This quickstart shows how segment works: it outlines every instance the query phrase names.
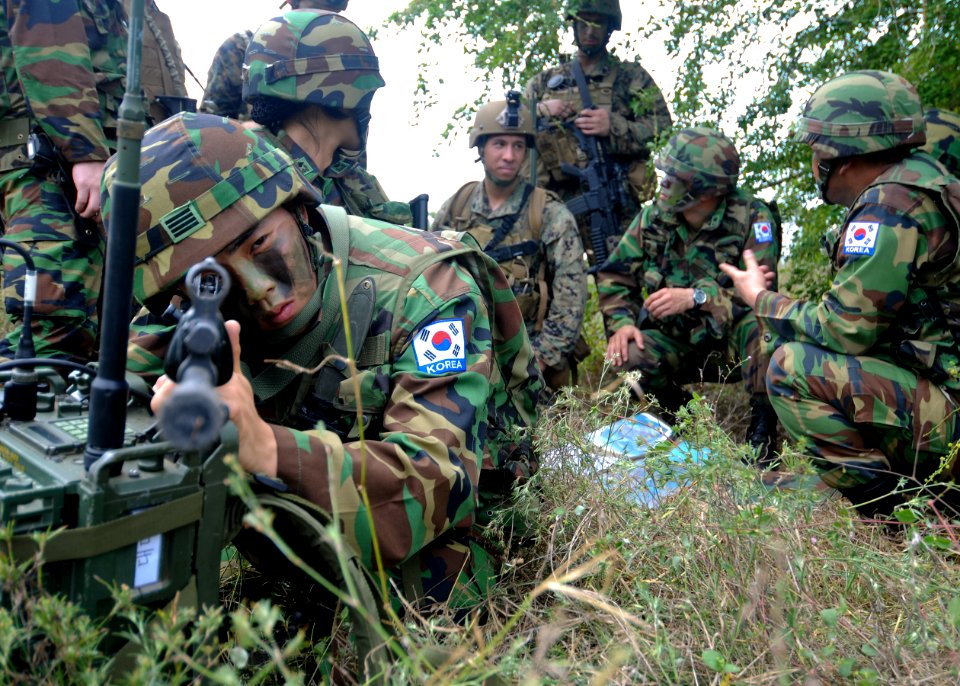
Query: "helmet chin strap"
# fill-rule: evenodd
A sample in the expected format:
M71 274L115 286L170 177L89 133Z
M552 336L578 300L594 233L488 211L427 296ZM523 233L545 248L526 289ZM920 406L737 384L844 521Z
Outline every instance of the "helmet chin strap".
M837 159L830 160L819 160L817 165L818 169L818 177L816 184L818 191L823 202L827 204L837 204L828 197L828 188L829 180L837 164Z

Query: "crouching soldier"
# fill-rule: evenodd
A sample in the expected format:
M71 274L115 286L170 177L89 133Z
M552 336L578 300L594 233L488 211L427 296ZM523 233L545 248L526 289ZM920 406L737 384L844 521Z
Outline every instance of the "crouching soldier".
M348 216L342 209L317 205L318 194L287 153L236 122L211 115L183 113L164 122L144 135L141 169L142 199L136 249L135 298L158 316L181 290L186 270L211 255L230 275L233 284L223 306L236 359L233 377L218 390L239 435L239 463L246 471L269 481L289 506L327 519L335 511L345 541L368 570L377 570L379 559L409 601L464 606L482 597L496 577L495 552L478 535L492 510L506 502L513 485L529 477L537 467L524 433L533 425L541 380L518 307L501 272L479 252L431 234ZM283 557L252 545L245 547L274 574ZM161 376L152 407L161 412L175 383ZM161 359L165 335L136 339L153 349L140 359ZM330 354L356 359L356 377L346 364L318 365ZM341 295L335 266L344 270L345 290ZM297 364L300 372L276 365L276 358ZM106 173L107 188L115 169L112 161Z
M720 374L722 379L738 368L750 397L752 412L747 438L761 462L767 460L776 436L776 417L766 397L765 376L768 359L760 356L758 323L749 308L734 292L730 280L720 272L720 263L739 263L744 248L752 248L773 278L779 251L779 220L768 205L737 185L741 162L735 146L722 134L708 128L691 128L675 133L657 159L657 166L664 174L657 200L642 210L600 272L598 282L601 309L607 322L609 339L607 355L614 367L641 371L642 390L656 397L663 410L673 414L690 397L681 385Z
M796 300L771 290L753 260L746 271L724 264L745 302L752 306L764 330L763 347L773 354L766 379L771 401L790 438L800 443L821 471L821 480L848 496L864 516L888 515L903 498L902 479L910 493L942 471L933 481L950 480L957 472L956 459L945 462L958 436L957 402L960 397L960 261L960 181L930 155L917 149L926 142L923 110L916 89L902 77L888 72L862 71L839 76L820 87L808 102L797 127L797 137L810 147L812 172L824 203L846 206L847 213L841 230L826 237L835 274L830 289L817 301Z

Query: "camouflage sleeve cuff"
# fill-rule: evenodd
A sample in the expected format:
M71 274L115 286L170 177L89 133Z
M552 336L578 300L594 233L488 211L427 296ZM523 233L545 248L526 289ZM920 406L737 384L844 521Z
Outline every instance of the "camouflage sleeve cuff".
M774 316L778 309L778 301L783 300L789 300L789 299L773 291L767 290L763 290L758 295L754 306L754 310L757 317L769 317Z
M612 314L608 314L608 331L611 333L625 326L636 326L636 317L631 313L627 311L620 311Z
M788 309L794 304L793 300L774 291L766 290L760 292L754 306L754 312L762 329L760 344L762 354L769 357L778 347L791 340L776 332L770 324L771 319L778 318L778 314Z

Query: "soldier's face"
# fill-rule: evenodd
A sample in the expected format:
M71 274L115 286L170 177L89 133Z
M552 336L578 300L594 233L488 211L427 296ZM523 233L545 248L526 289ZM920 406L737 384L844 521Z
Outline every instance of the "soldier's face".
M608 16L596 13L586 12L577 15L574 25L576 43L579 48L587 52L595 51L606 45L608 33L607 28Z
M495 135L488 138L483 147L481 157L486 177L499 184L511 184L517 178L526 156L527 149L526 140L523 136L513 135Z
M317 278L306 242L293 215L286 208L277 208L266 217L255 227L246 233L216 256L217 262L227 269L233 281L228 303L229 308L237 311L242 323L253 323L262 331L277 330L292 321L304 308L317 288Z

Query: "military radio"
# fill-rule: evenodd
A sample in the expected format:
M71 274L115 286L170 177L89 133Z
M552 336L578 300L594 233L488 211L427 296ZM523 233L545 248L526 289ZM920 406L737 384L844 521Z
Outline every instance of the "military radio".
M15 359L0 365L3 396L0 411L0 523L13 531L8 550L17 561L37 560L45 591L62 594L94 618L104 618L114 606L111 585L130 587L135 604L161 609L179 596L181 603L215 605L218 597L220 559L228 497L224 456L236 452L236 436L213 387L224 380L224 368L232 360L218 305L230 287L226 273L212 261L193 267L185 284L192 305L179 324L167 370L182 383L173 409L158 420L150 413L148 392L132 390L125 377L126 356L140 192L139 167L144 114L139 82L143 0L133 0L130 17L126 91L119 111L117 171L111 193L112 211L108 228L99 368L58 360L34 359L30 325L36 274L27 252L6 241L4 247L21 251L28 264L21 340ZM41 546L34 535L50 532Z

